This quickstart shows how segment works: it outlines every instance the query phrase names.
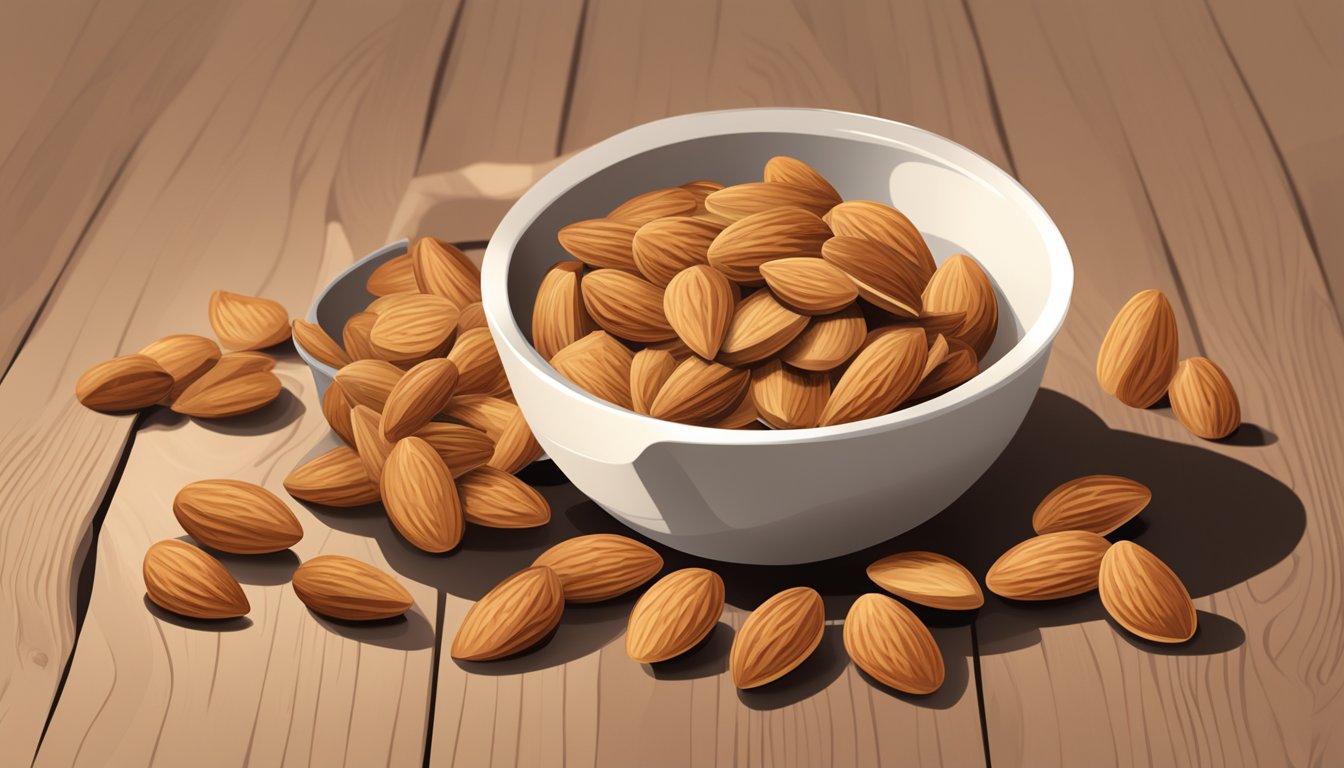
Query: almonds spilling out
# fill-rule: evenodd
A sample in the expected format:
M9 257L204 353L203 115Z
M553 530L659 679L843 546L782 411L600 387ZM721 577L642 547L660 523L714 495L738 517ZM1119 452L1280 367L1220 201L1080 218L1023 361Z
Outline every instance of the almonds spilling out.
M250 609L249 602L238 582L218 560L201 550L182 541L171 539L153 544L144 555L143 575L148 598L161 608L180 615L200 619L228 619L246 615Z
M562 583L566 601L572 603L591 603L615 598L640 586L657 574L663 568L663 559L649 546L628 537L612 534L592 534L573 538L556 544L538 556L533 565L547 565L558 575Z
M983 593L975 577L961 564L949 557L934 552L912 551L892 555L877 561L867 568L867 574L874 583L893 594L915 603L945 610L973 610L982 606L984 601Z
M1042 500L1032 517L1033 528L1039 534L1071 530L1087 531L1101 535L1107 535L1140 513L1151 500L1152 494L1148 487L1128 478L1112 475L1091 475L1074 479L1059 486Z
M1101 536L1087 531L1068 530L1044 534L1025 540L1007 551L991 566L985 578L986 586L997 595L1011 599L1027 601L1049 600L1075 596L1096 589L1101 560L1111 543Z
M281 551L297 543L304 536L300 523L288 506L270 491L260 486L239 480L218 479L193 482L181 489L173 501L173 512L185 531L200 543L220 551L238 554L261 554Z
M637 662L654 663L677 657L691 650L707 637L717 624L725 606L725 588L722 578L712 571L700 568L687 568L670 573L651 586L638 601L631 612L626 635L626 650L629 657Z
M857 598L848 613L843 628L843 641L848 654L858 667L884 685L903 692L922 695L934 692L942 685L945 675L945 666L940 650L928 629L909 609L893 598L869 592Z
M778 679L803 663L820 644L825 626L824 609L821 596L809 587L797 587L780 592L766 600L747 618L734 638L729 664L734 683L738 688L747 689L758 687Z
M1102 559L1099 578L1100 599L1108 612L1123 628L1138 636L1159 643L1179 643L1190 639L1197 629L1197 614L1189 593L1174 572L1151 552L1132 542L1122 541L1113 545Z
M452 643L450 653L453 658L468 661L485 661L507 657L528 649L542 640L558 625L564 611L564 592L561 580L553 570L544 565L527 568L505 580L474 604L465 617Z
M414 600L410 594L396 579L375 567L349 557L334 555L321 555L303 562L294 572L292 582L295 593L307 607L318 614L345 621L368 621L386 619L402 615L413 605Z

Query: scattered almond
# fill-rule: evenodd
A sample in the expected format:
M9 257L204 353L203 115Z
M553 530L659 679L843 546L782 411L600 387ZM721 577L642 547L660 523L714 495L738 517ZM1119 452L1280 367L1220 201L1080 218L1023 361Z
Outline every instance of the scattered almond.
M380 484L381 496L389 518L400 533L413 545L426 552L439 553L451 550L461 541L463 530L463 513L456 486L446 464L427 442L412 435L397 442L391 449L382 468Z
M457 490L466 522L493 528L531 528L544 525L549 522L551 514L549 503L537 491L508 472L485 465L463 475L457 480Z
M1141 638L1160 643L1180 643L1191 639L1197 628L1197 614L1189 593L1181 581L1167 565L1149 551L1131 541L1121 541L1110 547L1101 561L1099 580L1100 598L1107 611L1122 627Z
M715 572L699 568L687 568L670 573L651 586L640 598L631 612L626 637L626 650L630 658L638 662L655 663L673 658L689 651L707 637L717 624L724 608L725 599L724 582Z
M780 678L804 662L820 644L825 628L824 606L820 595L809 587L797 587L780 592L768 599L749 615L735 636L731 651L729 664L734 683L740 689L756 688Z
M958 562L944 555L923 551L911 551L896 554L876 561L867 568L867 576L879 586L891 593L915 603L944 610L975 610L984 604L983 592L974 576Z
M151 406L166 398L174 388L174 377L150 356L142 354L133 354L112 359L94 366L82 375L76 385L76 397L84 406L97 411L113 412L134 410Z
M252 483L230 479L195 481L178 491L173 503L173 513L185 531L202 544L221 551L238 554L261 554L282 551L297 543L304 534L298 520L287 505L267 489Z
M164 337L143 348L139 354L149 357L173 377L173 388L163 400L168 404L197 379L211 369L221 359L221 350L214 341L200 336L188 334L178 334Z
M361 506L377 502L380 498L379 486L370 478L363 462L351 446L339 446L295 468L285 479L284 486L289 494L295 498L315 504L334 507L350 507Z
M380 426L383 435L387 441L394 442L411 435L428 423L446 406L459 384L458 366L450 359L434 358L415 365L397 381L387 398L381 415Z
M929 694L939 689L944 681L945 667L941 652L927 627L905 606L893 598L873 593L857 597L846 618L843 629L844 644L850 657L858 667L882 684L899 691L919 695Z
M240 585L218 560L199 549L179 540L171 539L153 544L145 554L142 568L147 597L160 607L177 614L198 619L228 619L246 615L250 610L250 604Z
M572 603L591 603L611 599L630 592L654 577L663 568L663 559L650 547L629 537L612 534L591 534L573 538L556 544L537 557L533 564L548 566L557 574L563 586L566 601Z
M352 430L355 440L355 447L369 477L376 484L380 484L385 463L392 449L392 443L386 439L382 431L380 414L367 406L357 405L351 411Z
M1121 309L1113 321L1102 343L1097 362L1097 378L1104 391L1132 407L1147 408L1162 398L1176 372L1179 343L1175 315L1169 302L1160 291L1149 289L1136 294Z
M538 459L543 452L521 411L515 407L514 411L496 441L495 449L488 463L490 467L511 474L519 471Z
M1148 504L1153 494L1148 487L1131 479L1114 475L1090 475L1071 480L1057 487L1040 502L1033 515L1032 522L1034 530L1039 534L1071 530L1087 531L1104 536L1115 530L1139 514Z
M354 436L350 413L352 406L345 394L342 385L337 381L333 380L328 386L322 398L322 412L329 425L348 445L354 446Z
M1040 535L1022 542L1008 550L989 569L985 582L989 590L1002 597L1027 601L1048 600L1074 596L1096 589L1101 560L1110 544L1100 535L1086 531L1060 531Z
M430 445L449 468L452 475L456 479L488 463L495 451L495 443L483 432L467 425L438 422L430 422L419 429L414 435Z
M263 362L251 357L234 358L234 354L222 356L219 362L180 393L170 407L175 412L198 418L222 418L245 414L266 406L277 398L282 388L280 380L268 367L262 368ZM267 357L273 367L274 362Z
M318 614L345 621L367 621L387 619L402 615L413 606L414 601L410 593L394 578L376 567L348 557L336 555L322 555L303 562L295 571L292 578L294 592L308 608Z
M1172 410L1184 426L1196 436L1211 440L1224 438L1236 431L1242 422L1238 397L1232 384L1222 369L1205 357L1192 357L1180 362L1170 384L1168 391Z
M290 337L290 323L288 314L282 305L272 300L217 290L210 297L208 312L209 321L216 335L225 347L235 350L256 350L276 345Z
M507 657L528 649L541 641L559 624L564 608L563 588L559 578L549 567L533 566L511 576L480 599L467 613L453 641L450 653L455 660L484 661Z

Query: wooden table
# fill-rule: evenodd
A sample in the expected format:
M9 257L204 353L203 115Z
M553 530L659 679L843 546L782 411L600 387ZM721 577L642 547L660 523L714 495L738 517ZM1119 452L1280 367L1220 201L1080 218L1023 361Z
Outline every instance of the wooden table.
M674 2L616 0L331 2L18 0L0 12L0 541L0 763L18 765L351 764L516 765L1344 765L1344 422L1344 98L1344 6L1335 0L1135 0L1118 4L1061 0ZM956 139L1014 173L1058 221L1078 266L1074 302L1034 409L1002 461L950 511L903 539L816 569L728 569L731 626L773 588L811 582L825 593L831 618L842 618L869 558L910 544L941 548L981 573L1001 548L1027 535L1033 504L1054 484L1082 472L1121 472L1151 485L1156 500L1130 534L1173 564L1196 596L1202 630L1191 645L1164 650L1126 638L1105 618L1095 597L1027 610L992 599L976 617L930 617L949 666L948 684L932 698L898 697L873 686L846 661L835 624L816 658L775 691L739 695L724 672L729 630L690 659L655 673L627 659L621 641L629 602L570 611L553 643L513 662L463 669L441 652L473 599L555 539L616 526L558 477L538 477L557 512L551 528L527 535L472 532L462 552L436 559L409 550L376 515L300 511L308 535L290 554L229 561L255 607L250 619L214 632L149 609L143 597L139 560L150 542L178 535L170 498L187 481L220 475L278 484L327 434L306 369L291 350L280 355L287 395L256 415L210 425L159 412L142 417L96 415L73 401L73 381L88 365L171 332L208 333L205 299L216 287L275 297L297 315L335 271L390 239L430 232L454 240L485 239L515 196L563 155L636 123L687 111L757 105L827 106L908 121ZM1183 355L1208 354L1238 383L1247 425L1230 441L1192 438L1164 407L1136 412L1101 394L1091 371L1101 337L1123 299L1146 286L1163 289L1178 309ZM321 553L350 553L395 571L417 599L407 622L364 629L323 623L299 603L286 581L299 561Z

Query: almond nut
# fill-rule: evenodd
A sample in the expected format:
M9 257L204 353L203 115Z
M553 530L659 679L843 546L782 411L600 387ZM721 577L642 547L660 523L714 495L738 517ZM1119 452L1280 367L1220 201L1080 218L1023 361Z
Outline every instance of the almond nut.
M687 568L670 573L651 586L640 598L631 611L626 637L626 650L632 661L654 663L674 658L692 649L708 636L718 622L725 604L724 583L717 573L701 568Z
M369 476L363 462L354 449L348 446L339 446L295 468L285 479L284 486L290 495L303 501L331 507L351 507L367 505L379 501L380 497L379 487Z
M879 586L891 593L915 603L944 610L973 610L982 606L984 602L983 592L975 578L965 567L951 558L937 553L922 551L912 551L895 554L876 561L867 568L867 576Z
M1175 314L1166 297L1160 291L1149 289L1136 294L1120 310L1108 330L1098 354L1096 376L1104 391L1134 408L1147 408L1161 399L1166 392L1177 368L1179 342Z
M174 515L185 531L199 542L214 549L235 554L262 554L282 551L297 543L304 534L298 520L287 505L267 489L252 483L230 479L195 481L178 491L173 503Z
M893 598L869 592L856 599L845 620L843 631L844 644L850 657L858 667L882 684L899 691L919 695L929 694L939 689L944 681L945 667L940 649L929 631L911 610Z
M511 576L482 597L467 613L452 643L451 656L456 659L471 661L487 661L514 655L540 642L557 626L562 616L564 605L563 587L557 575L547 566L533 566Z
M209 321L216 335L225 347L235 350L254 350L273 346L290 338L290 320L287 312L281 304L273 300L216 290L211 294L208 310Z
M76 385L76 397L84 406L97 411L110 412L126 411L145 408L158 403L170 394L174 386L174 377L151 357L141 354L132 354L106 361L91 368L82 375Z
M1000 597L1028 601L1048 600L1075 596L1096 589L1101 560L1110 545L1108 541L1095 533L1084 531L1061 531L1040 535L1022 542L1005 552L990 568L985 579L986 586Z
M809 587L794 587L772 596L751 613L736 634L730 653L730 668L734 683L740 689L755 688L776 680L802 664L820 644L825 628L824 606L820 595Z
M322 555L303 562L293 573L292 582L295 593L308 608L318 614L346 621L367 621L387 619L402 615L413 606L414 601L410 593L394 578L376 567L348 557L336 555Z
M534 565L548 566L558 575L563 586L566 601L572 603L591 603L611 599L630 592L654 577L663 568L663 559L650 547L629 537L612 534L590 534L562 541L545 551L534 561Z
M182 541L171 539L153 544L145 554L142 569L146 592L150 600L163 609L191 618L204 619L228 619L246 615L250 610L249 602L238 582L218 560L201 550Z
M1087 531L1104 536L1115 530L1139 514L1151 500L1152 494L1148 487L1131 479L1114 475L1090 475L1071 480L1058 486L1040 502L1033 515L1032 524L1038 534L1070 530Z
M382 468L380 486L381 494L389 519L406 540L423 551L434 553L446 552L456 547L463 536L463 514L455 483L446 465L435 450L424 440L411 436L397 442L390 451Z
M549 522L551 514L549 503L536 490L507 472L484 465L464 475L456 481L465 521L481 526L495 528L531 528L544 525Z
M1192 433L1202 438L1213 440L1224 438L1236 431L1242 422L1238 397L1232 384L1220 367L1205 357L1192 357L1180 362L1168 388L1172 410L1180 421Z
M1197 614L1189 593L1181 581L1167 565L1149 551L1131 541L1121 541L1110 547L1101 561L1099 581L1100 598L1107 611L1122 627L1141 638L1160 643L1180 643L1191 639L1197 628Z

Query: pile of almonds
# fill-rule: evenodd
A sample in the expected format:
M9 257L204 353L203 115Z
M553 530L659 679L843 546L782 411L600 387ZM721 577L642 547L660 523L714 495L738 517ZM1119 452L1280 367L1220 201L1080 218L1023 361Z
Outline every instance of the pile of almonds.
M661 419L720 428L804 428L840 424L879 416L953 388L974 376L998 329L997 297L987 275L971 257L956 254L937 267L927 244L911 220L890 205L864 200L845 201L822 175L800 160L779 155L765 163L763 181L729 186L705 180L642 194L616 207L606 217L569 224L557 233L561 245L578 260L557 263L541 281L534 306L531 337L536 350L572 383L613 404Z

